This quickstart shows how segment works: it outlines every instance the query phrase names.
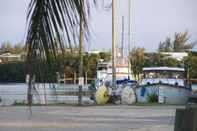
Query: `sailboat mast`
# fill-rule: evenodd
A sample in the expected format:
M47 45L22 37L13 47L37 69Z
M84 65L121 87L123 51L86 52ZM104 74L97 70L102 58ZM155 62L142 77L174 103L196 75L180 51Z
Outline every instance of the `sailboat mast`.
M129 5L128 10L128 16L129 14L128 21L128 77L129 79L130 69L130 58L131 44L131 0L128 0L128 7Z
M84 44L84 22L83 13L81 10L80 15L80 32L79 47L80 62L79 67L79 90L78 101L78 105L81 105L82 103L82 87L84 83L83 70L83 60ZM83 0L81 4L82 4L82 7L84 7L84 0ZM84 11L83 8L82 10Z
M127 0L129 1L128 6L129 6L128 9L129 13L128 11L129 15L128 20L128 27L129 25L128 30L129 28L128 33L128 37L129 35L128 40L128 49L130 54L131 47L130 43L131 45L130 41L131 43L131 0Z
M122 60L124 57L124 16L122 16L122 37L121 46L121 50Z
M112 89L115 89L116 87L116 41L115 38L116 40L115 33L115 0L112 0Z

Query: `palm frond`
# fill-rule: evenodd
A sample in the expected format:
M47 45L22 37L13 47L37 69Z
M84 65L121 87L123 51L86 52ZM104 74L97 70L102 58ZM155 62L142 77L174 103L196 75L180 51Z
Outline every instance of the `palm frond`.
M87 24L87 20L90 12L89 10L91 3L95 3L95 0L87 0L85 4L83 4L83 0L31 0L28 9L27 18L27 22L28 26L26 39L27 59L26 61L27 63L28 74L33 74L36 72L41 71L48 72L45 70L49 70L56 61L57 54L64 53L65 47L71 47L73 43L78 44L79 32L80 15L81 13L84 23L84 27L86 30L85 35L88 36L89 32ZM41 62L44 63L46 68L39 69L39 65ZM43 72L40 73L43 74Z

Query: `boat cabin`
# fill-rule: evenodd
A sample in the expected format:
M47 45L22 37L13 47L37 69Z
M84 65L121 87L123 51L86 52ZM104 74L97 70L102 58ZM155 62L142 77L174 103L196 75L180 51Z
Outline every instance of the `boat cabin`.
M136 90L137 98L138 102L155 102L161 103L176 104L183 104L187 103L190 93L191 93L190 86L187 86L186 79L185 80L186 76L185 70L184 68L166 67L151 67L149 68L143 68L143 78L140 82L138 87ZM152 99L154 96L154 101Z
M151 67L147 68L143 68L143 78L141 83L142 85L155 84L160 83L173 85L180 86L185 86L186 82L186 73L184 68L170 67Z

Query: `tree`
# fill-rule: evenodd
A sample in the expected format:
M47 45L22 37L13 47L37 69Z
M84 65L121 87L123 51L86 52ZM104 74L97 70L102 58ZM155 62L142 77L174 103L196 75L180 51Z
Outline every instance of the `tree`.
M131 64L131 68L135 77L135 78L139 80L140 74L142 71L143 65L144 67L145 57L144 53L145 49L143 48L133 48L131 54L130 58Z
M168 56L164 55L160 53L145 53L145 52L144 48L134 48L131 53L130 62L131 60L131 68L135 77L135 78L139 80L140 79L140 75L142 72L143 67L152 67L165 66L176 67L180 65L180 62L173 58L171 58Z
M169 37L167 38L166 39L164 42L160 42L159 45L159 51L162 52L169 52L173 51L173 48L171 43L171 39Z
M79 30L80 17L84 22L83 26L86 30L85 35L86 33L86 39L89 33L87 21L90 10L90 5L93 5L88 0L84 5L83 2L85 0L31 0L28 8L27 19L27 24L28 24L26 40L27 59L26 60L27 70L30 76L29 78L28 95L28 100L31 106L31 89L32 85L31 85L35 72L39 72L40 76L43 76L43 82L47 80L48 70L52 69L54 63L57 63L57 54L64 54L64 47L67 46L71 47L71 44L67 45L64 43L75 43L78 39L79 34L78 28ZM40 63L45 63L47 68L41 68ZM95 0L92 1L95 3Z
M189 40L188 33L189 32L185 32L181 33L175 33L175 38L173 44L173 48L174 46L173 50L176 52L186 51L190 51L196 44L195 42L191 42L191 43L187 40Z
M109 52L101 52L99 53L100 59L103 59L105 61L110 61L111 59L111 53Z
M17 83L24 83L25 81L25 64L22 62L12 62L8 63L0 64L0 82L3 83L12 83L10 82Z
M144 66L147 67L153 67L162 66L164 62L163 59L164 61L165 56L160 53L146 53L145 55L145 59Z
M175 33L174 40L170 40L172 39L168 37L164 42L160 42L158 50L161 52L181 52L190 51L196 44L196 42L189 42L188 32L185 32L181 33Z
M180 62L177 60L168 56L169 55L164 55L160 53L147 53L146 52L145 57L144 67L153 67L164 66L175 67L180 66L181 62Z
M191 78L195 78L196 80L197 76L197 69L196 71L197 67L197 53L193 52L195 53L192 52L190 54L189 52L188 58L187 56L184 60L184 64L187 71L190 71L188 72L189 74L190 79Z

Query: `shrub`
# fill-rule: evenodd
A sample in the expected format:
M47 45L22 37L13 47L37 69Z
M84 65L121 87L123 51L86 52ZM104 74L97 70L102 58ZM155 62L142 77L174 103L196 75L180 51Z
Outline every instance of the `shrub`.
M148 94L148 102L151 103L157 103L158 101L158 95L155 93L151 93L153 94Z

